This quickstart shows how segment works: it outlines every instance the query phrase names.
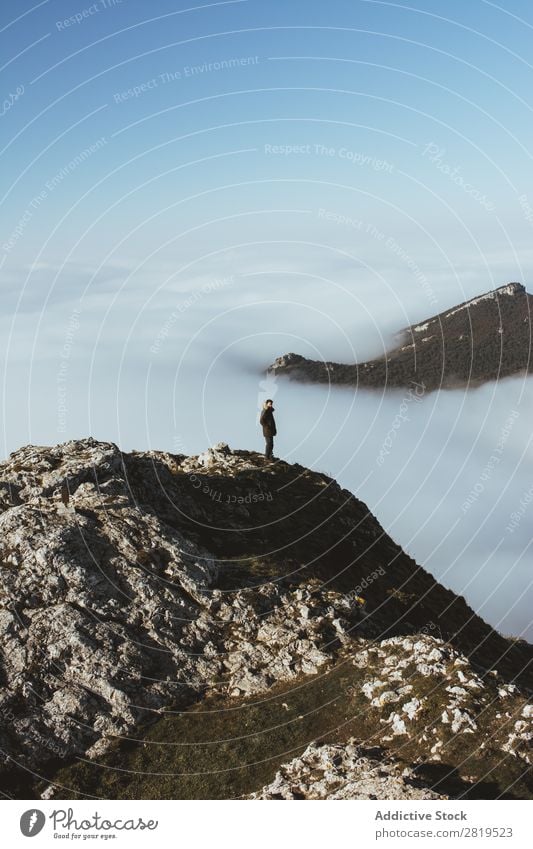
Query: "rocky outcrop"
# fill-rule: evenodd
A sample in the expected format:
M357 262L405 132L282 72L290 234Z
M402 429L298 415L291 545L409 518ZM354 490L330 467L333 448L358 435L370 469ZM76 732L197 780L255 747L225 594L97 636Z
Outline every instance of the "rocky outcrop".
M364 505L326 476L284 462L268 463L259 455L219 445L193 458L159 452L121 452L116 445L88 438L53 447L25 446L0 465L0 627L2 654L0 677L0 762L8 784L15 769L38 771L46 764L79 756L94 760L106 756L121 736L137 734L169 709L182 711L211 698L244 700L350 665L354 672L353 690L383 744L393 746L399 738L414 764L422 756L438 762L442 751L453 752L455 738L474 733L504 755L527 763L531 715L524 693L530 682L531 646L498 636L459 599L439 585L393 543ZM347 786L338 793L353 793L354 751L348 750L341 769ZM400 792L396 766L382 792ZM108 763L119 766L120 749ZM328 776L318 782L327 789Z
M466 657L454 651L440 639L426 634L407 637L397 637L379 642L361 641L350 646L348 654L351 663L364 674L347 690L355 705L362 695L368 704L362 709L367 716L361 723L381 726L380 745L391 745L395 740L414 763L422 752L427 765L461 758L466 767L473 755L468 751L468 737L476 737L478 757L490 749L503 761L509 754L526 768L531 762L531 742L533 738L533 708L515 685L502 683L496 672L482 678L473 668ZM344 745L312 745L299 757L282 767L271 784L251 797L256 798L439 798L413 766L401 768L398 761L371 756L351 737Z
M480 737L479 748L482 752L488 744L529 763L533 727L528 720L532 710L526 698L515 685L502 682L495 669L481 678L465 656L456 652L441 640L428 635L407 637L395 637L365 648L354 657L353 663L365 673L365 680L361 687L370 711L375 711L377 720L383 727L382 742L388 743L396 737L404 738L410 751L427 750L432 761L441 761L443 751L449 758L451 749L463 746L464 734ZM431 726L427 721L431 716Z
M298 380L322 383L350 385L371 388L419 387L422 393L440 388L477 385L521 372L531 372L533 368L531 325L533 310L533 298L520 283L509 283L485 294L471 299L451 309L402 330L397 335L400 343L381 357L357 364L347 364L310 360L294 353L286 354L276 359L267 371L276 375L286 375Z
M533 739L533 707L515 685L502 683L496 672L482 678L473 668L466 657L454 651L440 639L427 635L409 637L398 637L376 643L362 640L349 646L348 659L362 674L348 689L348 695L359 708L360 728L377 727L382 729L373 739L386 746L396 743L404 758L420 765L402 765L395 759L360 746L365 734L358 739L350 738L342 744L311 744L303 754L281 767L272 783L249 797L257 799L401 799L449 798L449 794L434 792L441 782L433 780L433 790L420 764L431 767L440 763L463 762L466 777L473 769L473 760L490 754L503 762L510 754L526 772L531 761L531 743ZM444 775L454 771L448 766L443 771ZM470 745L469 738L476 738L475 746Z
M311 743L301 757L294 759L279 770L272 783L248 797L252 799L275 800L327 799L331 800L364 799L393 800L448 799L446 795L436 793L418 779L414 770L408 767L402 767L379 751L373 754L360 747L353 738L343 745Z
M0 514L3 609L0 613L0 632L3 649L3 678L0 711L12 720L0 739L4 763L11 759L33 768L51 753L101 755L107 739L131 731L143 718L171 702L187 705L213 689L241 696L261 692L276 682L315 672L335 654L323 649L330 633L343 632L339 617L348 625L358 617L358 603L339 593L321 594L313 585L286 592L274 583L226 594L214 588L218 567L215 557L160 521L153 511L136 504L125 482L121 456L115 445L86 442L80 451L69 445L47 451L29 447L19 452L3 471L7 478L16 471L20 504ZM218 453L211 451L183 464L185 470L208 467ZM61 485L66 479L70 493L68 510L61 501ZM228 469L238 465L239 458L222 449Z

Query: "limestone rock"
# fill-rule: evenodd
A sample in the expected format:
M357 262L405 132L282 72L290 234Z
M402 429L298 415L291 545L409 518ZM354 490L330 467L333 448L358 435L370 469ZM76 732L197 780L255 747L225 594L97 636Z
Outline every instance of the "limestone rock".
M124 453L114 444L89 438L52 447L24 446L0 466L0 768L16 763L31 770L55 758L102 757L116 736L127 735L169 708L181 710L210 695L243 699L344 664L358 673L352 697L366 708L382 741L410 745L427 760L441 760L458 737L496 746L502 755L529 764L533 716L523 690L495 672L484 674L444 639L406 627L406 633L382 639L381 634L390 624L382 610L388 603L394 619L414 605L397 601L394 587L415 581L421 597L432 594L430 616L451 608L450 592L440 588L388 538L367 509L326 476L281 462L265 465L261 455L233 450L221 442L194 458L153 451ZM382 757L361 751L353 740L343 747L311 745L304 756L283 768L261 798L435 798ZM328 556L340 537L349 539L323 572L299 573L316 552L304 546L317 526ZM332 580L336 569L342 576L372 544L372 562L364 566L360 585L347 592ZM453 600L461 628L474 627L472 645L484 644L483 624L464 603ZM320 497L323 514L304 518L293 507L301 503L306 507ZM267 513L274 504L290 516L281 535L279 519ZM251 532L267 553L261 558L249 557ZM524 656L522 647L506 643L501 658ZM294 535L297 541L290 562L283 557ZM327 522L343 510L338 524ZM247 572L239 564L253 561ZM280 500L290 485L287 503Z
M436 793L423 784L409 768L402 768L391 760L384 757L382 752L370 753L357 745L355 739L351 739L344 745L310 744L302 756L284 765L277 773L272 783L248 797L252 799L285 799L327 799L332 800L377 799L381 800L396 799L445 799L449 797Z

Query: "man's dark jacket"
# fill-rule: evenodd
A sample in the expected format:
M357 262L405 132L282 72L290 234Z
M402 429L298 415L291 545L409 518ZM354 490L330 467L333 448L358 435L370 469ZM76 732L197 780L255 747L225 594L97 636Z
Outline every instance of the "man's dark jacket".
M273 408L267 408L262 411L260 419L260 424L262 425L263 433L264 437L273 437L277 434L275 422L273 414Z

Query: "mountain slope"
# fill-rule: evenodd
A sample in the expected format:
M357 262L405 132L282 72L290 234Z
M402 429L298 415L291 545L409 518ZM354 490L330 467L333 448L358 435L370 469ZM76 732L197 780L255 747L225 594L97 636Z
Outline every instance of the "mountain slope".
M113 444L87 439L52 447L25 446L0 465L1 674L0 689L2 787L26 799L33 795L157 798L247 795L270 783L280 765L320 738L365 748L371 773L377 744L394 762L388 792L410 793L398 778L400 766L418 771L422 762L446 765L443 774L418 775L420 795L469 793L533 795L528 778L524 778L530 722L526 693L531 689L533 646L501 637L471 611L463 599L442 587L395 544L361 502L326 476L295 464L267 463L261 455L220 445L194 458L154 451L124 453ZM488 763L495 772L489 781L483 777ZM349 757L344 766L351 787ZM468 769L458 773L467 753Z
M420 384L427 392L442 387L476 385L520 372L533 370L533 359L531 355L531 317L533 313L533 298L520 283L510 283L400 331L400 344L381 357L358 364L342 364L309 360L293 353L279 357L268 369L271 373L288 375L300 380L374 388L406 386L414 382Z

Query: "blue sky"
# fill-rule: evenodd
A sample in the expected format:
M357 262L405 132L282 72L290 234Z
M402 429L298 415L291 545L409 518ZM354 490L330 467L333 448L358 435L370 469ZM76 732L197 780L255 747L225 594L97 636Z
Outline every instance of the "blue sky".
M5 0L0 7L2 102L0 149L0 361L2 365L2 457L26 443L52 444L89 435L116 442L125 450L152 448L197 453L220 438L240 448L262 448L256 409L266 392L278 400L279 455L331 473L366 502L399 543L480 609L485 600L490 621L512 634L531 628L527 589L528 520L512 536L505 528L530 485L531 379L519 378L469 393L434 393L403 431L404 448L377 474L373 457L397 412L397 395L358 395L263 381L262 369L278 355L291 349L322 359L361 360L385 351L399 329L514 279L532 288L533 167L533 9L528 2L414 0L410 3L333 0L323 3L252 0L199 4L164 1ZM521 414L501 467L465 520L459 508L484 468L500 429L514 408ZM502 590L501 574L514 571L519 577Z
M46 182L88 146L103 138L106 144L48 195L5 260L30 262L38 255L59 262L81 237L74 256L92 260L106 249L113 249L115 258L129 263L176 233L178 227L214 214L246 212L263 204L310 209L324 195L339 213L358 212L406 242L413 251L428 250L434 262L441 262L438 252L423 244L421 224L427 225L446 253L456 248L454 262L471 257L498 275L502 251L510 273L529 269L529 256L514 256L513 249L526 249L531 233L518 199L525 194L533 206L531 65L528 59L533 19L528 3L507 2L505 11L492 2L427 2L402 5L382 2L262 3L257 0L201 5L193 11L188 4L101 0L95 4L50 1L36 5L8 2L1 5L3 50L9 63L2 72L4 98L24 85L24 93L4 116L2 232L10 234L29 204L46 189ZM295 215L290 229L319 237L324 227ZM210 191L199 201L186 201L171 214L148 221L149 216L199 191ZM265 145L310 147L307 153L267 155ZM191 69L235 59L250 62L236 67L193 73ZM251 219L238 227L251 237L270 228ZM391 166L381 173L372 164L356 164L368 156ZM445 172L455 169L474 197ZM347 188L310 186L297 181L312 180ZM67 17L88 15L66 26ZM202 244L203 236L193 236L193 245ZM356 155L355 164L340 152ZM133 239L127 235L141 224ZM479 197L495 210L487 211Z

